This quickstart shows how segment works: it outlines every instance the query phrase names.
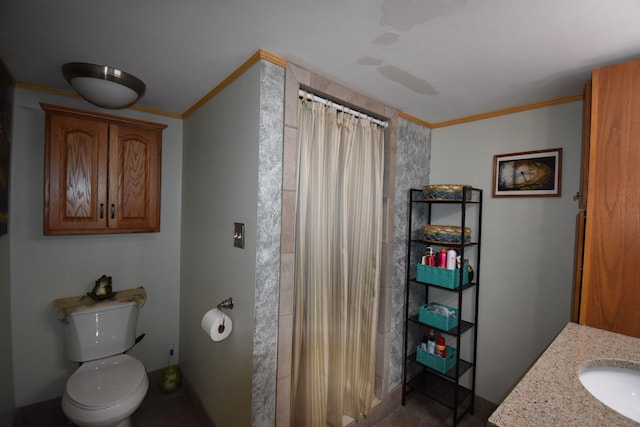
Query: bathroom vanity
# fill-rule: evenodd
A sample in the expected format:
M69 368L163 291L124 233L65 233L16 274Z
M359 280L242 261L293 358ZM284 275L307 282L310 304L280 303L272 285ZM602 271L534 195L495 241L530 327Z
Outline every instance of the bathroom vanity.
M640 339L573 323L569 323L561 332L491 416L488 425L501 427L512 426L537 426L541 425L574 426L637 426L637 423L621 415L598 400L584 387L579 378L580 368L591 361L611 359L640 363Z

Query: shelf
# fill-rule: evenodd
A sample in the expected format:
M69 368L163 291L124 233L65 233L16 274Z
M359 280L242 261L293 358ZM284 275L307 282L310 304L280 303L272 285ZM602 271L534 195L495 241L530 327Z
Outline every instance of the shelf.
M420 322L417 315L416 315L409 318L408 320L421 326L425 326L444 333L449 335L456 336L461 335L475 326L473 323L462 320L459 321L459 325L449 330L445 330Z
M424 395L438 402L451 409L455 409L455 392L457 386L458 394L458 409L463 409L458 415L459 420L471 409L472 391L464 387L445 380L440 377L433 375L428 372L424 372L409 380L407 384L412 390Z
M435 375L452 381L456 381L455 366L444 374L429 367L419 362L416 358L416 353L414 352L407 356L407 360L419 365ZM469 362L459 358L459 367L458 378L459 378L470 369L473 367L473 364Z
M447 200L425 199L415 199L411 201L414 203L435 204L439 204L460 205L462 204L462 200ZM468 200L464 203L470 205L474 205L481 204L479 203L481 202L477 201Z
M439 285L423 282L418 282L414 276L413 278L409 279L411 283L418 284L418 285L427 286L448 291L456 292L456 293L460 290L464 291L470 288L477 286L477 283L470 283L466 284L461 287L450 289L452 288L447 288Z
M458 243L451 243L431 241L420 239L412 239L410 243L428 245L444 246L458 248L462 246L463 246L462 244ZM470 247L477 246L479 242L469 242L464 244L465 248Z

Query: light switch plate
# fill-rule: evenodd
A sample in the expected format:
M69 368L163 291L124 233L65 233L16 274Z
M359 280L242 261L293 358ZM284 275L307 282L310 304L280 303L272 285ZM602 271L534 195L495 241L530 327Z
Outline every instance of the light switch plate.
M245 224L243 223L236 223L238 222L234 223L234 247L243 248L244 248L245 234Z

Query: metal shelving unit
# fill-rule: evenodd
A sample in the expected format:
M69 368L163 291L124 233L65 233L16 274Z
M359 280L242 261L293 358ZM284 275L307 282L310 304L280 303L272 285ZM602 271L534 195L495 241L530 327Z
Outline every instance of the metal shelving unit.
M475 403L478 309L482 212L482 203L483 191L476 188L464 187L462 200L425 200L421 189L410 189L408 196L407 266L405 298L404 357L402 401L403 406L409 394L416 392L426 396L444 405L453 411L453 423L454 427L468 413L473 414ZM439 249L454 247L462 259L474 259L474 276L471 283L463 284L463 274L459 274L459 284L454 290L434 284L416 281L416 267L428 246ZM455 366L443 373L418 361L416 357L416 346L422 336L424 328L431 328L448 338L447 343L455 343L456 353ZM415 299L421 299L424 292L424 304L444 298L455 302L459 311L458 325L452 329L444 330L421 322L417 314ZM440 211L445 211L446 218L457 217L462 230L472 225L472 241L464 242L461 230L460 244L443 243L423 240L422 230L417 230L418 224L426 225L439 218ZM465 356L461 356L462 350L466 351Z

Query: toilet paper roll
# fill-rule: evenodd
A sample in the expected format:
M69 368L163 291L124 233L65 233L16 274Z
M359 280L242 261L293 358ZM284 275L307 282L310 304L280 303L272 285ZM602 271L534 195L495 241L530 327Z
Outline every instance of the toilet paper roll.
M201 323L202 328L213 341L220 341L226 339L232 331L232 322L230 318L220 310L216 308L208 311L203 317Z

